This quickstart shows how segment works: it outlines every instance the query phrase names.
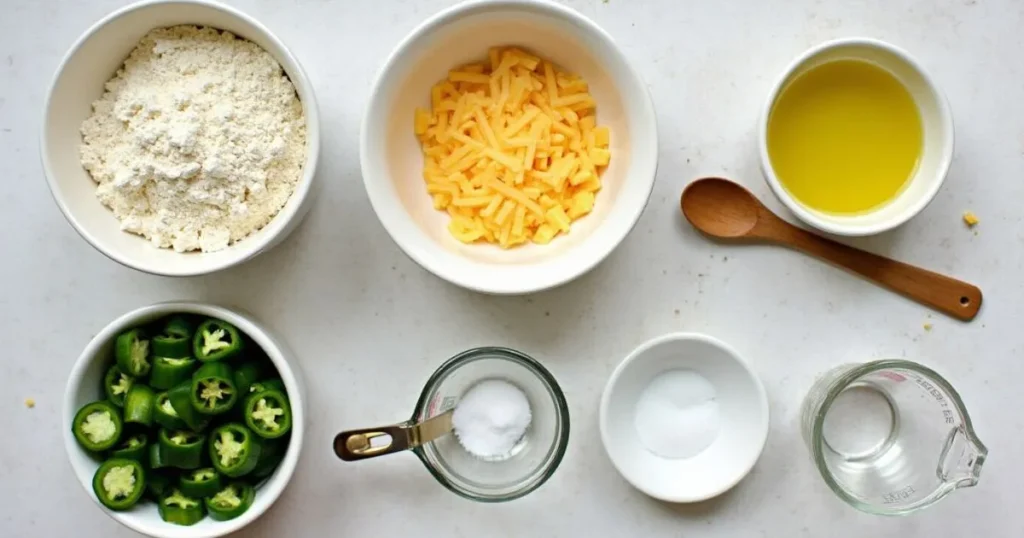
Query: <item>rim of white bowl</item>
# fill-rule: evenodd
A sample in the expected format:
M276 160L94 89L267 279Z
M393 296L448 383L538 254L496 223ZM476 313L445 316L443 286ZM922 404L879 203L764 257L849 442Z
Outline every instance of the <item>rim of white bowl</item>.
M500 295L515 295L535 293L563 285L589 272L609 256L622 242L635 227L649 202L656 178L658 159L657 118L650 92L642 77L609 34L589 18L570 8L549 0L468 0L445 9L425 20L399 42L376 75L360 131L360 160L364 186L373 209L379 220L392 239L407 256L436 276L450 283L476 292ZM381 86L387 74L407 51L412 43L444 25L464 16L501 9L523 9L562 18L604 41L614 53L615 59L623 65L634 83L642 90L641 106L644 115L652 120L644 127L652 143L644 147L634 147L635 162L639 170L630 176L650 176L643 187L643 202L634 207L622 220L600 224L616 228L609 238L608 246L575 258L568 270L524 282L514 279L503 281L483 275L459 273L451 270L425 247L409 239L405 232L406 226L402 221L406 209L399 207L393 209L385 200L398 197L389 178L368 168L371 150L366 137L378 97L381 93Z
M820 230L832 234L851 237L873 235L893 229L907 222L931 203L945 181L953 158L955 137L951 108L946 97L927 70L905 50L881 40L868 37L846 37L823 42L803 52L786 67L774 84L762 109L758 124L758 144L762 173L774 194L784 205L802 221ZM846 223L824 218L804 206L792 197L781 184L772 166L767 147L767 135L768 121L773 105L786 82L799 67L812 58L828 50L852 45L861 45L880 49L892 54L920 75L935 98L941 129L948 137L942 148L942 153L936 179L922 195L902 212L887 220L873 224Z
M748 475L760 458L768 439L770 424L770 406L763 382L747 361L734 349L723 341L705 334L692 332L675 332L663 335L644 342L633 350L614 369L603 390L599 407L599 429L602 442L606 454L618 473L634 487L648 496L669 502L680 503L688 503L704 501L718 496L733 488ZM738 363L756 387L758 400L762 413L759 427L762 432L760 446L749 461L737 466L741 471L734 480L722 483L718 487L696 495L686 495L664 496L650 490L645 484L635 481L625 472L609 449L612 437L607 424L611 393L623 373L631 364L647 354L650 349L670 341L691 341L704 342L720 349Z
M75 478L81 485L87 494L105 514L124 526L141 533L160 538L215 538L238 531L253 522L270 509L290 482L296 468L302 450L305 431L305 418L304 387L299 366L292 363L285 342L276 340L276 335L265 329L246 312L208 303L193 301L171 301L144 306L125 313L106 325L86 346L73 365L65 390L62 417L62 429L66 452ZM260 511L250 509L237 518L221 522L209 533L198 527L180 526L160 521L156 524L150 524L129 512L115 512L104 507L94 495L91 484L81 480L72 453L82 452L69 427L77 410L74 400L85 371L94 360L101 360L96 356L100 347L116 338L119 332L134 325L137 320L154 316L168 315L174 313L192 313L222 319L231 323L255 342L273 362L287 390L293 415L291 436L287 453L272 476L262 483L256 495L269 498L265 508Z
M98 251L110 259L126 267L154 275L178 277L194 276L213 273L245 262L260 254L277 241L293 219L302 217L301 211L311 190L317 169L320 145L319 111L313 87L299 61L283 41L256 19L228 5L212 0L143 0L115 10L92 25L80 35L62 58L48 86L43 108L42 127L40 131L40 157L49 191L65 218L79 235ZM297 89L300 85L307 96L301 99L306 122L306 157L303 174L286 204L262 229L268 232L258 239L247 237L232 245L234 255L218 263L197 263L195 267L185 267L179 270L170 270L157 264L141 263L131 260L117 251L103 247L81 223L65 202L48 160L47 128L54 88L70 60L87 40L111 22L134 11L151 7L160 4L173 4L198 5L219 10L251 26L279 48L285 63L275 58ZM197 253L180 253L184 256L202 256ZM116 223L116 218L111 211L110 217ZM292 64L287 70L284 63ZM141 241L147 240L139 235Z

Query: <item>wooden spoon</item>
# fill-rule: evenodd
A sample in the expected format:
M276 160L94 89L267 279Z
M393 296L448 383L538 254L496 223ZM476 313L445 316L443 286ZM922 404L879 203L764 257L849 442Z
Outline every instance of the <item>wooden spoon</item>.
M693 182L684 189L681 198L681 210L691 224L705 234L721 239L762 241L786 246L817 257L849 270L903 295L960 320L970 321L978 314L982 301L982 292L976 286L916 267L853 248L819 236L787 223L769 210L750 192L738 184L723 178L704 178Z

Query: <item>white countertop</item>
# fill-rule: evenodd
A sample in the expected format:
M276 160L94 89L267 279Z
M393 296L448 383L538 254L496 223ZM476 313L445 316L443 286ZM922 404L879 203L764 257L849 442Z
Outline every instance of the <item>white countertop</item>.
M303 63L320 99L324 135L319 198L305 223L282 245L241 267L206 278L171 279L146 275L116 265L79 238L53 203L42 176L37 144L44 94L62 54L86 28L126 0L71 2L5 0L0 17L0 222L5 263L0 264L0 401L4 406L0 454L0 534L13 537L132 536L93 504L73 477L64 452L60 414L64 384L73 361L92 335L121 312L158 301L195 298L245 308L283 335L298 355L308 378L311 428L296 477L272 510L243 533L248 536L544 536L897 537L954 536L1019 537L1023 535L1024 422L1018 380L1024 378L1024 209L1024 3L1017 0L734 0L576 0L569 3L609 31L650 85L660 121L660 168L652 199L636 229L604 264L572 284L527 298L484 297L444 283L405 258L378 223L363 191L357 157L358 127L372 79L394 45L422 20L453 1L231 0L280 36ZM773 247L715 245L696 234L679 216L678 194L690 179L711 174L735 177L780 211L758 171L753 124L771 82L794 56L824 39L855 35L877 36L908 49L929 69L951 100L956 126L956 157L943 190L921 215L895 232L856 244L979 284L986 294L984 309L971 325L955 322L816 261ZM657 503L631 488L613 469L600 445L596 406L607 375L630 350L651 337L678 330L707 332L728 342L749 358L764 379L772 406L771 433L759 465L736 489L708 503L676 506ZM800 401L816 374L841 362L903 356L921 361L945 374L963 396L990 455L977 488L962 490L924 513L897 519L862 515L832 496L810 462L796 426ZM502 505L476 504L453 495L434 481L411 453L349 465L334 457L330 441L340 429L389 423L409 416L423 382L442 360L466 348L487 344L511 346L542 360L559 380L571 406L572 430L567 456L551 481L526 498ZM969 208L982 219L975 236L959 218Z

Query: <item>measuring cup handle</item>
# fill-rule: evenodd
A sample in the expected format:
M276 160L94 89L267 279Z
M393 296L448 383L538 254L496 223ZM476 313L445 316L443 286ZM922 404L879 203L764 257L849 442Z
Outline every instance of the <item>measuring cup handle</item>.
M407 450L412 448L412 442L409 425L403 423L387 426L345 431L336 435L333 445L336 455L341 459L347 461L354 461L376 457ZM387 436L387 442L374 446L372 439Z

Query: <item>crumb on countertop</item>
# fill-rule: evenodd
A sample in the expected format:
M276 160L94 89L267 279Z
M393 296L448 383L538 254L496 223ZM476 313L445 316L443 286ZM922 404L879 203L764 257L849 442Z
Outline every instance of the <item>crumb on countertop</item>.
M924 323L923 326L924 330L927 331L931 331L933 327L933 324L931 323Z
M962 216L963 220L967 226L972 227L976 225L980 222L977 216L971 211L965 211Z
M25 406L30 409L35 407L35 400L32 398L26 398L24 401Z

